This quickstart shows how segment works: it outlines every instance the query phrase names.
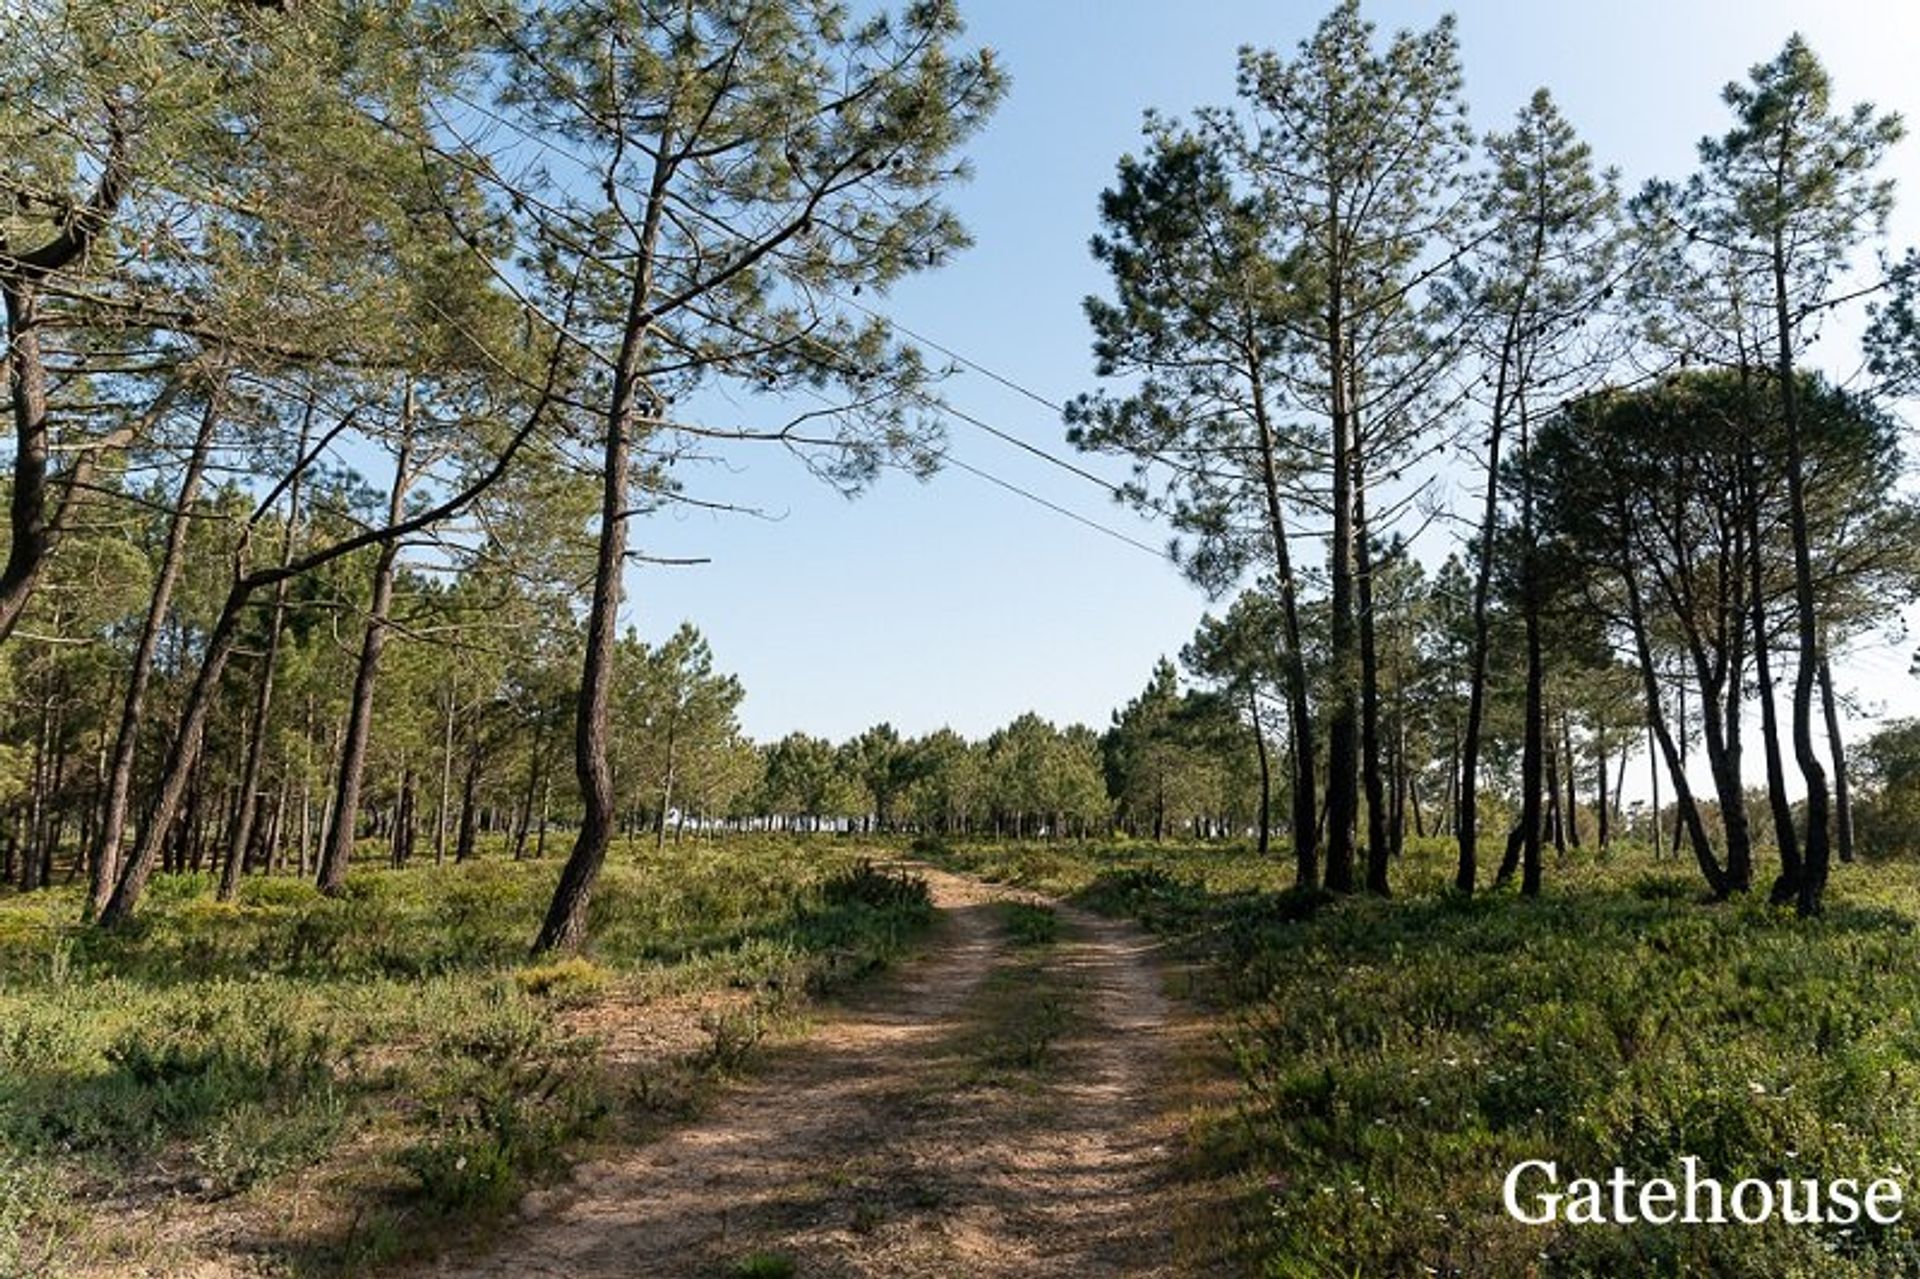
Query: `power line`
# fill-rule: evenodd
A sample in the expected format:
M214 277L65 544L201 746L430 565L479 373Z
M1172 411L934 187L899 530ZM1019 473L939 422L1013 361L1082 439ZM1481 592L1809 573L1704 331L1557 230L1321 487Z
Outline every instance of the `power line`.
M944 451L941 455L942 461L1118 541L1140 550L1164 562L1178 564L1168 551L1152 546L1129 535L1058 504L962 460Z
M838 290L822 287L820 291L844 306L880 322L1057 415L1066 415L1065 405L916 330ZM1067 459L943 402L939 407L963 421L1101 488L1110 495L1118 493L1115 484ZM468 109L509 130L527 142L568 160L586 174L599 168L575 152L527 129L524 125L465 96L455 93L448 95ZM701 209L688 209L723 234L743 242L747 236L718 222ZM1153 459L1176 470L1193 471L1197 469L1152 453ZM846 355L813 336L798 333L842 358ZM919 391L901 386L902 391L924 400L930 397ZM462 145L472 146L462 138Z

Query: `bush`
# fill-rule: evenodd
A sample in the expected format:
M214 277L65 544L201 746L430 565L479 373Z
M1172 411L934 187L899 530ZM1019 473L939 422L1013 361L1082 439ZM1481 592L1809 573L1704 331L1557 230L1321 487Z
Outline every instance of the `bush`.
M893 871L877 867L869 860L862 859L856 866L836 874L825 881L820 894L829 906L860 905L876 910L905 911L912 913L930 912L932 907L930 892L924 878L904 871Z
M524 993L543 998L559 1007L572 1007L589 1003L607 988L612 975L605 969L583 958L570 957L564 959L522 968L515 975L515 982Z

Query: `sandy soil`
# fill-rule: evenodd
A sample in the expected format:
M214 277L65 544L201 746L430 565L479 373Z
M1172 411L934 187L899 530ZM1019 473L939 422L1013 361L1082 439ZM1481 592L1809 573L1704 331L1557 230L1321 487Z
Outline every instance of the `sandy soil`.
M1176 1273L1172 1236L1176 1195L1171 1171L1180 1123L1168 1107L1173 1027L1152 940L1131 926L1060 907L1060 940L1045 947L1016 947L1004 934L997 902L1019 895L926 869L941 916L931 947L897 975L854 997L804 1041L779 1050L746 1082L725 1092L701 1119L650 1144L577 1169L570 1183L529 1200L524 1216L482 1255L451 1256L414 1274L495 1279L725 1276L753 1257L785 1257L799 1276L1161 1276Z

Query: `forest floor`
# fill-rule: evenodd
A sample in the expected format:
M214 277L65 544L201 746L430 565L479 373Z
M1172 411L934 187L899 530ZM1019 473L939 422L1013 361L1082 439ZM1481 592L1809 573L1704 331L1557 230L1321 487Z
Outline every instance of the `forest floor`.
M805 1037L774 1051L752 1076L721 1094L701 1118L660 1138L580 1165L566 1182L523 1201L520 1218L478 1251L452 1254L420 1275L497 1277L877 1275L1169 1275L1181 1272L1179 1237L1205 1210L1177 1173L1186 1104L1199 1084L1204 1026L1174 1011L1157 941L1133 925L946 873L915 866L929 881L939 918L925 950L896 974L854 992Z
M510 1228L526 1195L600 1152L636 1147L686 1123L772 1046L799 1038L834 1000L919 949L935 914L924 883L873 867L899 847L870 841L764 838L623 847L597 891L591 957L530 961L526 941L552 886L553 863L511 861L495 846L471 863L357 870L342 898L326 898L293 877L248 876L235 903L214 902L206 875L162 876L137 927L107 936L81 922L79 886L0 896L0 1278L334 1279L395 1271Z

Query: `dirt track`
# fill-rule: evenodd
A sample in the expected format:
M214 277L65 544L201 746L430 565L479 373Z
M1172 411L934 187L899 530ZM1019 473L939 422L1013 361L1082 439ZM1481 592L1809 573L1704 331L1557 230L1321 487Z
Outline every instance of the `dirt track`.
M806 1040L778 1051L751 1081L727 1091L702 1118L656 1142L578 1169L569 1185L545 1197L485 1255L449 1257L421 1274L492 1279L725 1276L753 1257L786 1258L797 1276L1158 1276L1174 1274L1170 1171L1178 1121L1165 1112L1171 1022L1151 939L1131 926L1060 907L1060 939L1049 946L1018 947L1005 934L999 904L1019 894L926 870L941 915L932 942L918 959L848 1003Z

